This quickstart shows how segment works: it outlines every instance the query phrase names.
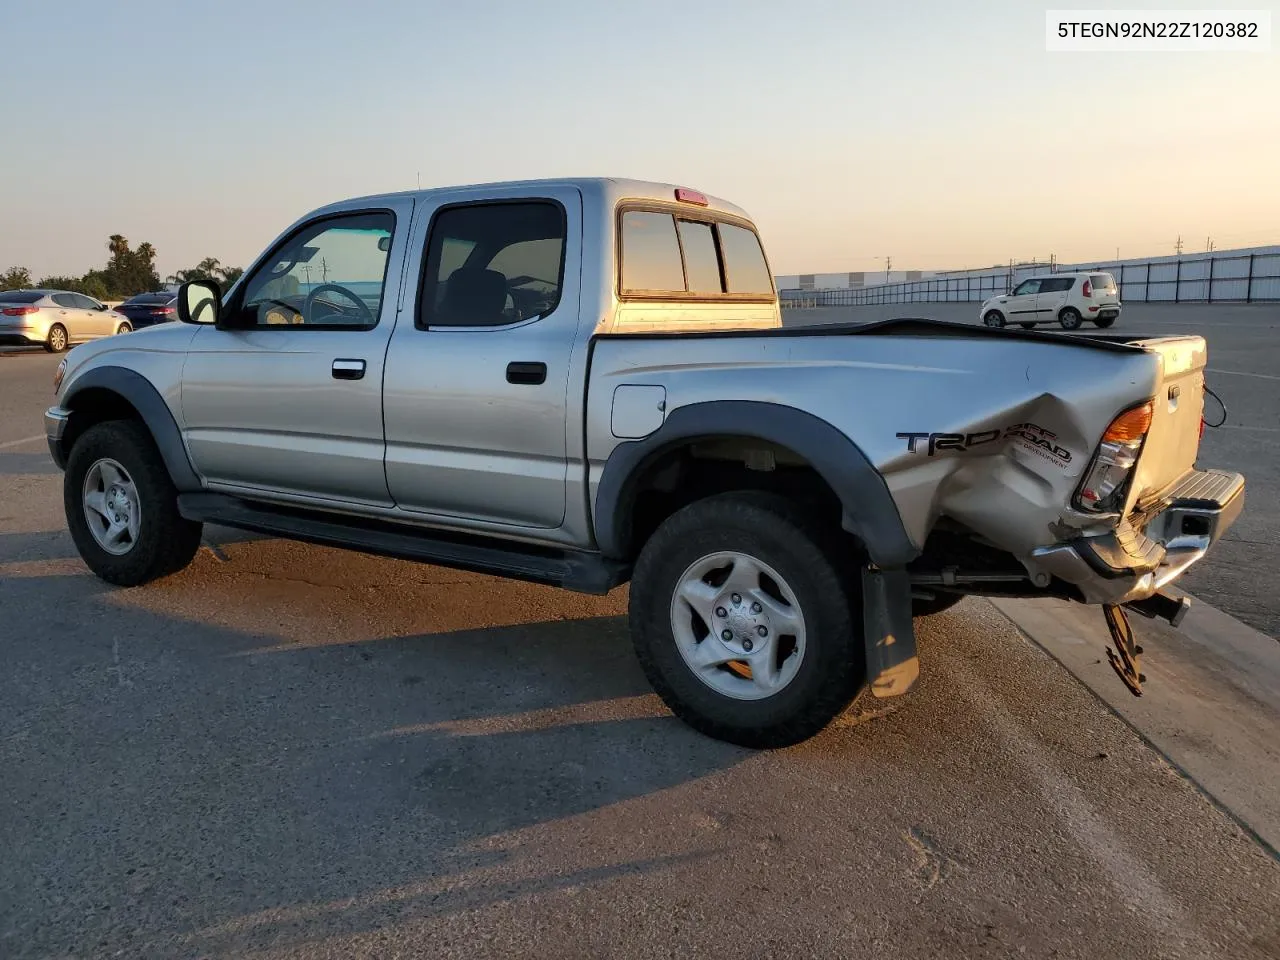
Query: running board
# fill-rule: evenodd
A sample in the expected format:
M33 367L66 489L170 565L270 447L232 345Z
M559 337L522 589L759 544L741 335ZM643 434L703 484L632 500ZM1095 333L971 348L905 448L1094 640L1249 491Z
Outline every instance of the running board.
M178 511L186 519L344 549L555 586L583 593L601 595L630 578L630 565L604 559L599 553L541 548L522 543L323 512L274 506L214 493L201 492L178 495Z

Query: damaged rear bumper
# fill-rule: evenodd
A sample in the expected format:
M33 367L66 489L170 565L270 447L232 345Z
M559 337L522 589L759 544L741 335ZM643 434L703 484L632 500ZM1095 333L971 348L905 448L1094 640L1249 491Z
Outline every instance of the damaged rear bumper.
M1189 472L1165 498L1159 506L1138 518L1139 527L1125 520L1116 531L1039 548L1031 554L1037 569L1075 586L1088 604L1119 604L1146 599L1181 576L1190 566L1199 561L1238 517L1244 505L1244 479L1241 474L1212 470Z

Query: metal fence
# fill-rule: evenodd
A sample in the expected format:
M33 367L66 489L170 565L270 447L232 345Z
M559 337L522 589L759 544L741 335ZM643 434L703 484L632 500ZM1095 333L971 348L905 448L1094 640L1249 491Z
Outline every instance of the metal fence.
M1165 302L1179 303L1256 302L1280 302L1280 253L1249 253L1235 255L1186 258L1139 263L1123 263L1060 269L1105 270L1114 276L1120 288L1121 301L1134 303Z
M1227 253L1146 261L1100 262L1088 265L1058 265L1054 268L935 278L845 289L780 291L782 306L792 308L861 306L908 303L979 302L992 296L1008 293L1016 283L1028 276L1052 272L1086 272L1096 270L1111 273L1117 281L1122 302L1137 303L1251 303L1280 302L1280 252Z

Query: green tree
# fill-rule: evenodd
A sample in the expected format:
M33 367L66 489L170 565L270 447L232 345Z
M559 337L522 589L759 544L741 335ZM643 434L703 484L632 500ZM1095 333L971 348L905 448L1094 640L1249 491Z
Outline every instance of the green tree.
M224 267L217 258L207 257L202 260L194 267L178 271L168 277L168 282L179 284L194 281L215 281L224 292L243 274L243 268L237 267Z
M127 239L119 234L112 234L107 244L110 255L106 269L102 272L105 285L111 293L126 297L158 289L160 280L154 266L156 251L152 244L144 242L135 250L130 249Z
M56 275L42 277L36 286L43 289L65 290L75 292L81 292L82 280L78 278Z
M32 280L28 268L15 266L0 274L0 290L14 290L32 287Z

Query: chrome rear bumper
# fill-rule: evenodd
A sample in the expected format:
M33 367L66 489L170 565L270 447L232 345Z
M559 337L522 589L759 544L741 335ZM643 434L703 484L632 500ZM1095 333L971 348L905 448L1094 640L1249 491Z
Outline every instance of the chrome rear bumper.
M1038 569L1078 587L1086 603L1117 604L1148 598L1183 574L1190 566L1199 561L1238 517L1244 505L1244 479L1240 474L1214 470L1189 472L1166 497L1163 507L1145 514L1141 531L1126 521L1114 532L1039 548L1032 553Z

